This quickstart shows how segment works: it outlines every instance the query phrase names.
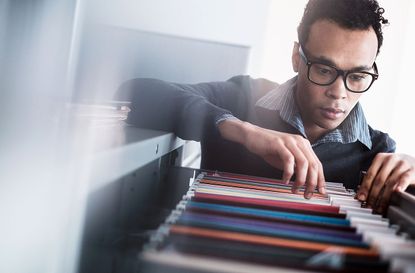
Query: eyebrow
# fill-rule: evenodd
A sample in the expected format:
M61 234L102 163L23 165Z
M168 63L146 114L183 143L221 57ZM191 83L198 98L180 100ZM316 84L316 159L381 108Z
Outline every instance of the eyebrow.
M326 64L327 65L337 67L335 68L339 69L337 65L331 60L323 56L316 58L313 56L312 55L312 60L309 60L316 63ZM347 71L354 72L358 71L371 70L373 67L373 65L371 66L362 65L362 66L353 67L353 68L347 70Z

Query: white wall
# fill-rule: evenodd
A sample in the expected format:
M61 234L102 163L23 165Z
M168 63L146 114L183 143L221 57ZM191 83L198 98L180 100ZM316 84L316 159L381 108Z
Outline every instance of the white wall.
M413 104L415 100L414 88L411 78L412 78L413 64L415 60L412 50L415 40L415 34L414 30L415 24L413 17L415 13L415 4L410 0L388 1L385 0L380 2L385 9L385 18L389 19L390 23L384 30L384 43L377 60L380 75L379 79L369 91L363 96L362 100L368 120L374 127L389 133L397 141L397 151L408 153L415 155L415 147L412 143L411 135L414 130L411 125L415 116Z
M266 78L280 83L284 82L295 75L291 65L291 54L294 41L297 41L297 27L301 19L307 0L301 0L291 1L289 4L282 1L272 0L268 10L268 18L266 28L266 34L262 44L263 53L261 62L261 66L259 70L254 71L254 75Z
M385 74L388 73L387 79L383 97L377 100L371 105L374 110L373 112L383 115L388 120L387 129L396 140L398 151L408 153L415 155L415 150L414 139L415 131L413 126L415 115L415 89L413 81L414 77L414 69L415 59L413 50L415 42L415 17L415 3L410 0L400 0L398 5L393 1L384 1L386 9L391 11L391 18L390 33L386 33L387 37L385 48L382 54L382 59L384 59ZM377 108L376 106L381 99L383 102L383 108ZM389 101L393 103L391 106L387 106ZM382 120L374 118L379 122Z
M136 29L212 41L242 45L247 45L252 48L249 66L249 73L260 69L262 57L262 48L265 32L265 28L270 0L212 0L208 1L200 0L127 0L87 0L91 8L87 9L86 16L92 17L99 22Z

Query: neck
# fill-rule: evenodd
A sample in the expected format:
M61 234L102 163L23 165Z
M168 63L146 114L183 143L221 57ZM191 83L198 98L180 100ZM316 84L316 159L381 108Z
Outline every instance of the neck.
M315 125L309 126L311 125L304 125L305 132L307 137L311 144L315 143L316 141L329 132L329 130L327 129L322 128Z

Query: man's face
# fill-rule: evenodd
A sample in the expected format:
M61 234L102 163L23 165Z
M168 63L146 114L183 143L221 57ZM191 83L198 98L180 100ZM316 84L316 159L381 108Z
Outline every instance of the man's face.
M334 129L341 124L356 104L362 93L353 93L347 90L344 84L343 77L339 76L333 83L327 86L321 86L309 81L307 76L308 68L304 60L300 57L298 49L299 45L295 44L293 52L293 68L298 74L298 80L296 92L296 100L299 107L306 131L319 132L324 133ZM309 61L328 63L337 68L343 70L350 70L362 67L367 67L369 72L375 60L377 52L377 38L373 29L363 30L351 30L342 28L336 24L327 20L321 20L314 23L311 28L307 43L303 47Z

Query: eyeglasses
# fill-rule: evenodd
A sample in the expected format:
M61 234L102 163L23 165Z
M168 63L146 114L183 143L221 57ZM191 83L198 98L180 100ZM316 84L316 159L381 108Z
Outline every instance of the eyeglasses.
M300 55L304 61L308 68L308 79L312 82L318 85L325 86L330 85L335 82L338 77L342 75L346 89L351 92L357 93L361 93L365 92L370 88L374 81L378 79L378 72L377 67L375 62L373 65L373 69L375 73L371 73L366 71L358 71L350 70L352 71L341 70L335 67L330 65L312 61L309 61L305 54L301 45L300 44L299 51Z

